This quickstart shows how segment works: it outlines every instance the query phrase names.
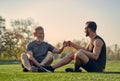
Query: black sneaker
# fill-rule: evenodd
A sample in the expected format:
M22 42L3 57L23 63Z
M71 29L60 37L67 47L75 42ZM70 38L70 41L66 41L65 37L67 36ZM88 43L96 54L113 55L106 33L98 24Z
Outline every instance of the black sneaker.
M23 72L28 72L29 70L25 68L23 68Z
M73 68L66 68L65 71L68 72L82 72L82 70L80 69L76 70Z
M23 64L21 64L23 71L24 72L28 72L28 69L23 66Z
M42 66L38 67L38 72L54 72L54 69L50 66Z
M34 66L31 66L31 69L29 71L27 68L23 68L23 72L38 72L38 68Z

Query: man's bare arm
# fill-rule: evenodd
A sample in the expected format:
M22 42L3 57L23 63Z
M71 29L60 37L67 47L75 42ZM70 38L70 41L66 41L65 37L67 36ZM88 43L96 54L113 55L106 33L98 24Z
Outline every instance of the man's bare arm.
M89 58L97 60L99 57L103 44L102 40L98 39L96 39L93 44L94 44L94 47L93 52L91 52L84 50L83 51Z
M28 52L26 53L27 55L29 60L31 60L36 66L40 66L40 64L33 56L32 52Z

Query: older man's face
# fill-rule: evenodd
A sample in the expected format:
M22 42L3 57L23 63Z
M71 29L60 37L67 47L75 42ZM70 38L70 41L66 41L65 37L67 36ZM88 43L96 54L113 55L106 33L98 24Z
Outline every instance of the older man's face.
M36 33L36 37L40 39L40 40L44 40L44 31L42 30L37 30Z

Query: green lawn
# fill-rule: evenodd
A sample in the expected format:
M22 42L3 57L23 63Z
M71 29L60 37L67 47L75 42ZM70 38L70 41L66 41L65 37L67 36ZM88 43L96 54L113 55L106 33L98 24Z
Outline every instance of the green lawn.
M70 64L57 69L56 69L54 73L29 73L31 72L27 73L22 72L22 70L20 64L14 64L0 65L0 81L120 81L120 61L109 61L108 63L107 61L106 72L104 73L89 73L85 71L84 71L81 73L74 73L70 72L68 73L63 70L67 67L72 67L73 65L74 64Z

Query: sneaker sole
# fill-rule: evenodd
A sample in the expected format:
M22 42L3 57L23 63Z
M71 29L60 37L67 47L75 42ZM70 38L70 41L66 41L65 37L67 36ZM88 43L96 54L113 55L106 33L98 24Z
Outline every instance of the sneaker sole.
M53 72L49 70L48 70L45 68L41 66L41 68L40 66L41 70L44 70L46 72Z

